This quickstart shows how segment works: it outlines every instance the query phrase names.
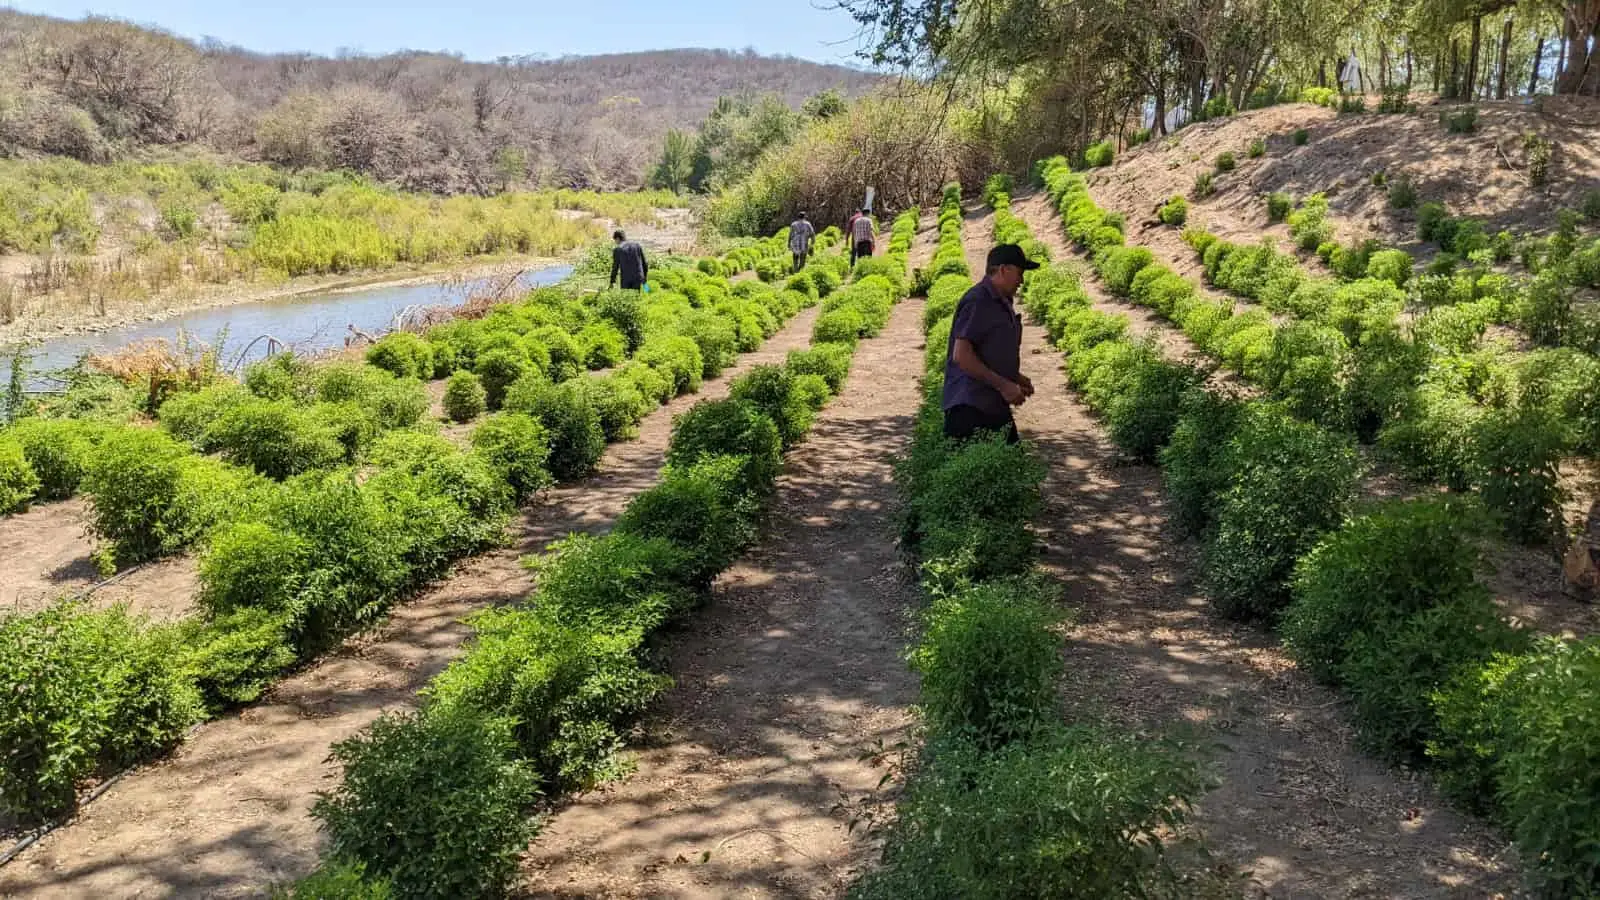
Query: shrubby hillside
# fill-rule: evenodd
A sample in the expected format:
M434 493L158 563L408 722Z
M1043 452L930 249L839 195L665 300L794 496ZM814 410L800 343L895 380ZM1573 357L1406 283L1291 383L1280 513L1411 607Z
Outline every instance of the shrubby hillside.
M102 18L75 22L0 10L0 156L47 152L99 163L151 146L202 144L231 155L297 168L348 168L416 190L489 192L509 182L614 189L639 187L669 128L693 127L723 95L771 93L798 107L806 97L832 88L854 97L873 87L879 77L857 69L723 50L679 50L547 60L528 57L476 63L445 53L414 52L334 58L253 53L236 47L193 42L156 30Z

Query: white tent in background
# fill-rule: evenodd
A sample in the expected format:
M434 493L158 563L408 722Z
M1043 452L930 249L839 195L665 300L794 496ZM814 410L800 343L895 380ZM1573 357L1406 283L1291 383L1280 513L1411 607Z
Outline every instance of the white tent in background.
M1364 91L1359 62L1354 52L1352 51L1340 76L1340 86L1343 91L1349 93L1361 93Z

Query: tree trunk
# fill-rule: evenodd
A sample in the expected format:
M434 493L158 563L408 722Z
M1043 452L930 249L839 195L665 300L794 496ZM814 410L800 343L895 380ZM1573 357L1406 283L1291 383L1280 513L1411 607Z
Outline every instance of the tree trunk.
M1412 50L1408 47L1405 52L1404 63L1404 69L1405 73L1404 86L1408 94L1413 85L1414 71L1414 58Z
M1505 22L1501 42L1499 61L1499 75L1496 96L1498 100L1505 100L1508 95L1508 88L1509 74L1508 70L1509 60L1509 50L1513 37L1513 21L1509 16Z
M1462 99L1461 65L1459 40L1453 38L1450 45L1450 72L1447 93L1449 98L1458 100Z
M1165 122L1166 118L1166 90L1164 74L1158 78L1154 95L1154 120L1152 128L1153 135L1162 136L1167 134Z
M1436 94L1441 94L1441 76L1443 69L1443 55L1441 51L1436 51L1434 57L1431 75L1432 87L1432 92Z
M1325 88L1327 84L1326 59L1319 60L1318 66L1317 85L1320 88Z
M1600 96L1600 0L1569 0L1565 13L1565 27L1564 66L1557 81L1556 93Z
M1389 81L1389 70L1390 64L1388 48L1386 41L1379 41L1379 61L1378 84L1380 92L1387 89Z
M1542 36L1537 40L1532 66L1528 90L1528 96L1534 96L1537 92L1545 42Z
M1477 99L1477 86L1479 71L1479 64L1482 45L1482 16L1473 18L1465 85L1470 94L1465 98L1472 101Z

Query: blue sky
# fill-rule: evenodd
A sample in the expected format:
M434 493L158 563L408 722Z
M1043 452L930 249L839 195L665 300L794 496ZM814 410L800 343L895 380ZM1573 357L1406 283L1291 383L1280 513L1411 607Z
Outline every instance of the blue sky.
M530 0L475 0L461 5L415 0L343 0L321 3L298 0L233 3L220 0L19 0L5 3L23 11L74 19L93 13L129 20L197 39L206 36L261 52L306 51L329 55L343 47L374 54L404 49L453 51L476 61L523 54L554 56L687 47L745 49L835 63L851 63L856 25L847 13L825 8L829 0Z

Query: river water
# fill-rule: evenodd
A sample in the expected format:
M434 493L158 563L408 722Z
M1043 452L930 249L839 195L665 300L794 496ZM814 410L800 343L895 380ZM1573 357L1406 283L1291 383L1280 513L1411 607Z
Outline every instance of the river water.
M460 305L475 293L499 287L504 279L484 279L402 286L386 286L319 294L305 294L193 311L157 321L132 323L95 333L64 335L27 346L30 390L48 384L39 375L69 367L86 355L116 350L133 343L161 339L174 342L181 333L207 346L220 346L219 361L228 368L267 356L268 341L256 339L268 334L289 349L301 353L343 347L350 326L373 335L391 330L398 315L412 307ZM522 273L517 282L522 289L551 285L568 277L574 271L568 264ZM9 366L0 364L0 372L9 371ZM14 348L0 348L9 354Z

